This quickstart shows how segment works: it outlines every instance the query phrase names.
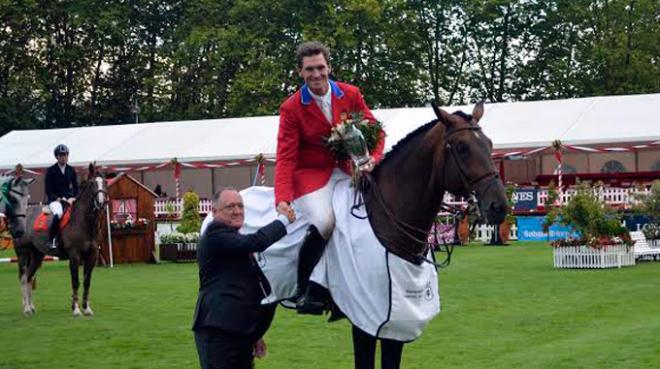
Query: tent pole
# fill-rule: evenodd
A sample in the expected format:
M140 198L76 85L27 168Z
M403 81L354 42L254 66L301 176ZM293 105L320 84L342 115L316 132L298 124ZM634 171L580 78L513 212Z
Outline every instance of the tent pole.
M108 237L109 252L110 264L110 268L114 267L113 261L112 240L111 232L110 215L110 211L109 206L106 202L106 218Z

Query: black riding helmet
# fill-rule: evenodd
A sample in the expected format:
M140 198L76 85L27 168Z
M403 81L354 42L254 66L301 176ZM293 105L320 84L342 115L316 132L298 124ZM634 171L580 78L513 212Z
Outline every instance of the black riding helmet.
M69 149L66 145L62 144L60 144L54 149L54 153L55 157L58 157L60 155L68 155L69 153Z

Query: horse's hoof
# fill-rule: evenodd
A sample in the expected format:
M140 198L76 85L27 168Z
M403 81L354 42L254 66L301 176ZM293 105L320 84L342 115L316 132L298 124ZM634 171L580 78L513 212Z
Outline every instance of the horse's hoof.
M84 309L83 310L83 314L86 316L93 316L94 314L91 308L89 307Z
M31 316L36 312L29 308L31 307L28 307L24 308L23 312L26 317L30 317Z
M82 315L81 311L77 306L73 311L72 313L74 317L77 317Z
M32 304L30 304L30 307L29 307L32 313L32 314L36 313L36 309L34 305Z

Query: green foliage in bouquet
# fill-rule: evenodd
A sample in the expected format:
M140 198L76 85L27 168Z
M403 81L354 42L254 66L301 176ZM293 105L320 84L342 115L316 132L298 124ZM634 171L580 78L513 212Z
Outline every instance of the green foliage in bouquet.
M382 123L378 121L372 123L368 120L363 118L362 113L351 113L350 118L346 119L336 126L332 128L330 135L323 138L323 142L333 153L338 160L349 160L350 156L344 143L342 138L348 131L349 126L355 126L362 134L365 140L368 149L370 153L375 149L381 139L381 132L384 132Z
M187 191L183 196L183 207L181 219L181 224L177 227L177 231L181 233L186 233L199 232L201 224L201 220L199 214L199 197L196 193L192 191Z

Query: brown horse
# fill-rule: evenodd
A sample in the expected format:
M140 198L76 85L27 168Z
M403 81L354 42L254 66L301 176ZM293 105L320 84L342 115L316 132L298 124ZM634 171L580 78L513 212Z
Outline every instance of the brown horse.
M468 197L475 192L481 209L489 223L500 223L504 220L507 208L505 190L491 159L492 143L477 124L484 112L483 104L478 103L470 116L460 111L450 114L434 106L438 118L412 132L397 144L393 148L372 172L370 179L362 180L362 190L370 223L377 238L392 253L415 264L423 264L430 246L426 238L442 203L446 190L458 196ZM263 306L261 317L263 330L256 334L264 334L274 316L275 304ZM382 350L394 352L401 348L391 342ZM330 320L341 318L342 313L334 310Z
M89 301L89 292L93 268L96 264L99 252L97 244L97 238L99 231L99 217L103 210L107 200L106 182L105 177L90 163L87 180L81 183L79 196L72 206L70 223L61 233L61 247L69 258L69 266L71 275L72 295L72 312L75 317L83 314L89 316L93 314ZM44 254L37 245L44 242L43 237L35 234L32 226L36 218L42 211L41 207L29 207L23 218L17 218L12 227L15 237L15 248L18 258L19 275L23 297L23 311L27 316L36 313L32 300L32 286L36 273L44 258ZM78 267L83 262L84 280L83 303L81 312L78 295L79 281Z
M419 265L428 249L427 235L440 208L446 190L457 196L469 197L470 193L475 192L481 208L490 224L499 224L504 220L507 205L504 187L493 165L491 157L492 143L477 124L484 112L483 103L478 103L470 116L460 111L450 114L434 105L434 110L438 118L414 131L394 146L381 163L376 167L364 192L370 222L377 237L385 247L398 256Z

